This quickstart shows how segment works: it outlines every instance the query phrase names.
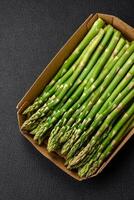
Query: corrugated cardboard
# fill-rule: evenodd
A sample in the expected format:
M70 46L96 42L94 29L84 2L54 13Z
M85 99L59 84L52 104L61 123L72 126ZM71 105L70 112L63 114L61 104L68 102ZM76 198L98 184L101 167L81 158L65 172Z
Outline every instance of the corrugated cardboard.
M24 120L22 114L21 114L28 105L40 94L43 89L45 85L47 85L52 78L56 73L61 66L63 62L71 53L84 36L85 36L89 29L97 18L100 17L108 23L113 25L116 28L122 32L122 33L129 41L134 40L134 29L130 26L118 18L114 16L110 15L97 13L98 14L91 14L86 20L71 37L67 42L61 49L48 65L35 82L22 99L18 104L17 107L17 113L19 128L20 128ZM48 153L45 143L43 146L39 146L33 141L32 137L28 134L20 130L22 134L37 150L51 161L57 166L65 172L74 178L80 181L81 180L75 172L66 169L64 165L64 159L59 156L58 154L54 153ZM113 153L103 164L99 169L96 174L92 175L95 176L101 172L117 153L124 145L130 138L134 133L134 128L124 139L121 143L116 149Z

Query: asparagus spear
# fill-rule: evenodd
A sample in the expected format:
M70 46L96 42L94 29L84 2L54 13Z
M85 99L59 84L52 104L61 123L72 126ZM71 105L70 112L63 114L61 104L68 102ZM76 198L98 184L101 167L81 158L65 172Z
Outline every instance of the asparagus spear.
M74 165L78 163L82 160L84 159L87 154L88 153L92 150L91 149L95 144L97 140L99 140L103 133L112 121L113 119L117 117L120 113L126 106L134 97L134 91L132 90L122 101L107 117L104 121L103 123L97 132L91 139L87 146L75 157L74 158L69 164L69 167ZM77 140L77 142L74 146L77 146L77 150L79 145L79 148L83 143L84 141L88 139L88 138L91 133L90 128L89 129L89 133L88 131L84 132L79 140L79 144ZM71 150L71 156L74 155L74 151ZM75 153L76 151L76 147L75 148ZM73 147L72 149L74 150ZM69 155L70 157L70 152Z
M38 125L39 126L37 126L32 130L30 130L30 133L33 135L37 134L36 133L40 128L45 121L46 121L47 117L45 116L44 116Z
M41 119L40 119L36 121L30 129L29 132L31 135L36 135L30 131L32 131L37 128L37 127L40 123Z
M104 21L102 19L98 18L92 26L88 33L87 34L84 38L80 43L69 57L63 64L59 71L58 72L48 85L46 87L42 93L40 97L36 98L36 99L32 105L26 109L24 113L22 114L27 114L35 111L41 106L43 105L44 101L44 97L47 92L52 88L57 81L58 80L64 75L73 63L80 55L85 48L89 43L95 36L104 25Z
M125 40L125 39L121 37L115 49L111 55L109 59L107 64L109 64L117 55L123 47L126 42L129 46L129 42Z
M104 159L105 161L112 152L119 144L120 142L128 132L127 130L129 126L130 126L134 119L134 103L129 109L123 116L120 121L116 124L112 131L110 132L108 136L104 141L98 150L98 151L95 156L92 162L92 159L89 164L88 162L89 168L89 172L88 170L87 176L90 176L96 172L104 161ZM91 163L93 164L91 168L90 169ZM80 177L82 174L83 173L79 173Z

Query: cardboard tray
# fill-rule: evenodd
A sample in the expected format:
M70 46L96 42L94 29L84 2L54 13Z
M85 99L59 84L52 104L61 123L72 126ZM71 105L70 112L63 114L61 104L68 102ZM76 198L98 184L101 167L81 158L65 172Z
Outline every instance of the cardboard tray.
M121 31L122 33L129 41L134 40L134 28L133 28L121 20L117 17L110 15L98 13L94 14L91 14L85 21L70 38L57 54L47 66L31 87L20 101L17 106L17 113L19 128L20 128L24 120L22 114L21 114L24 110L30 103L34 101L34 100L42 91L45 85L47 85L58 70L61 66L64 61L71 53L77 45L82 39L86 34L94 22L98 17L102 18L105 22L111 24L117 29ZM73 177L74 178L80 181L85 179L83 178L79 178L77 174L73 171L67 170L65 166L64 165L64 159L57 154L55 153L48 153L47 149L45 144L41 146L39 146L33 141L32 137L28 134L27 134L20 129L20 131L25 138L42 154L46 157L52 162L66 173ZM103 164L99 169L96 174L92 175L94 176L98 175L107 165L131 137L134 133L134 128L132 131L127 134L127 135L124 139L112 154Z

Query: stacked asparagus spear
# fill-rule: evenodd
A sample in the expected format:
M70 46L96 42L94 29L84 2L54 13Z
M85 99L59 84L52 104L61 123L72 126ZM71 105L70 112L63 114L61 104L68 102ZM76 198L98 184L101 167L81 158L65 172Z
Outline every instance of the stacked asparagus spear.
M84 38L63 64L55 76L45 88L41 95L35 99L35 100L23 113L26 119L22 126L22 130L28 131L40 146L47 137L48 139L48 143L47 148L49 152L58 150L64 156L66 160L65 164L69 170L73 169L77 170L80 177L87 177L93 175L118 145L128 132L134 125L134 103L133 105L134 96L134 41L128 42L121 34L121 33L110 25L106 25L102 19L98 18L94 23Z

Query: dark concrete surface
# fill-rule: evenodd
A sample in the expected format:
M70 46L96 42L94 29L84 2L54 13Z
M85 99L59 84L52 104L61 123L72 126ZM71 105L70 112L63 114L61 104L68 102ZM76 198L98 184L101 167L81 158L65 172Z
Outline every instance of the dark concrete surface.
M85 19L91 13L96 12L100 12L112 14L118 16L124 20L130 25L134 26L134 1L126 0L93 0L29 0L0 0L0 95L0 122L1 120L0 130L0 200L77 200L134 200L134 138L131 139L119 154L105 170L102 174L95 178L81 182L77 182L63 172L41 155L20 135L17 123L15 106L47 64L66 41Z

